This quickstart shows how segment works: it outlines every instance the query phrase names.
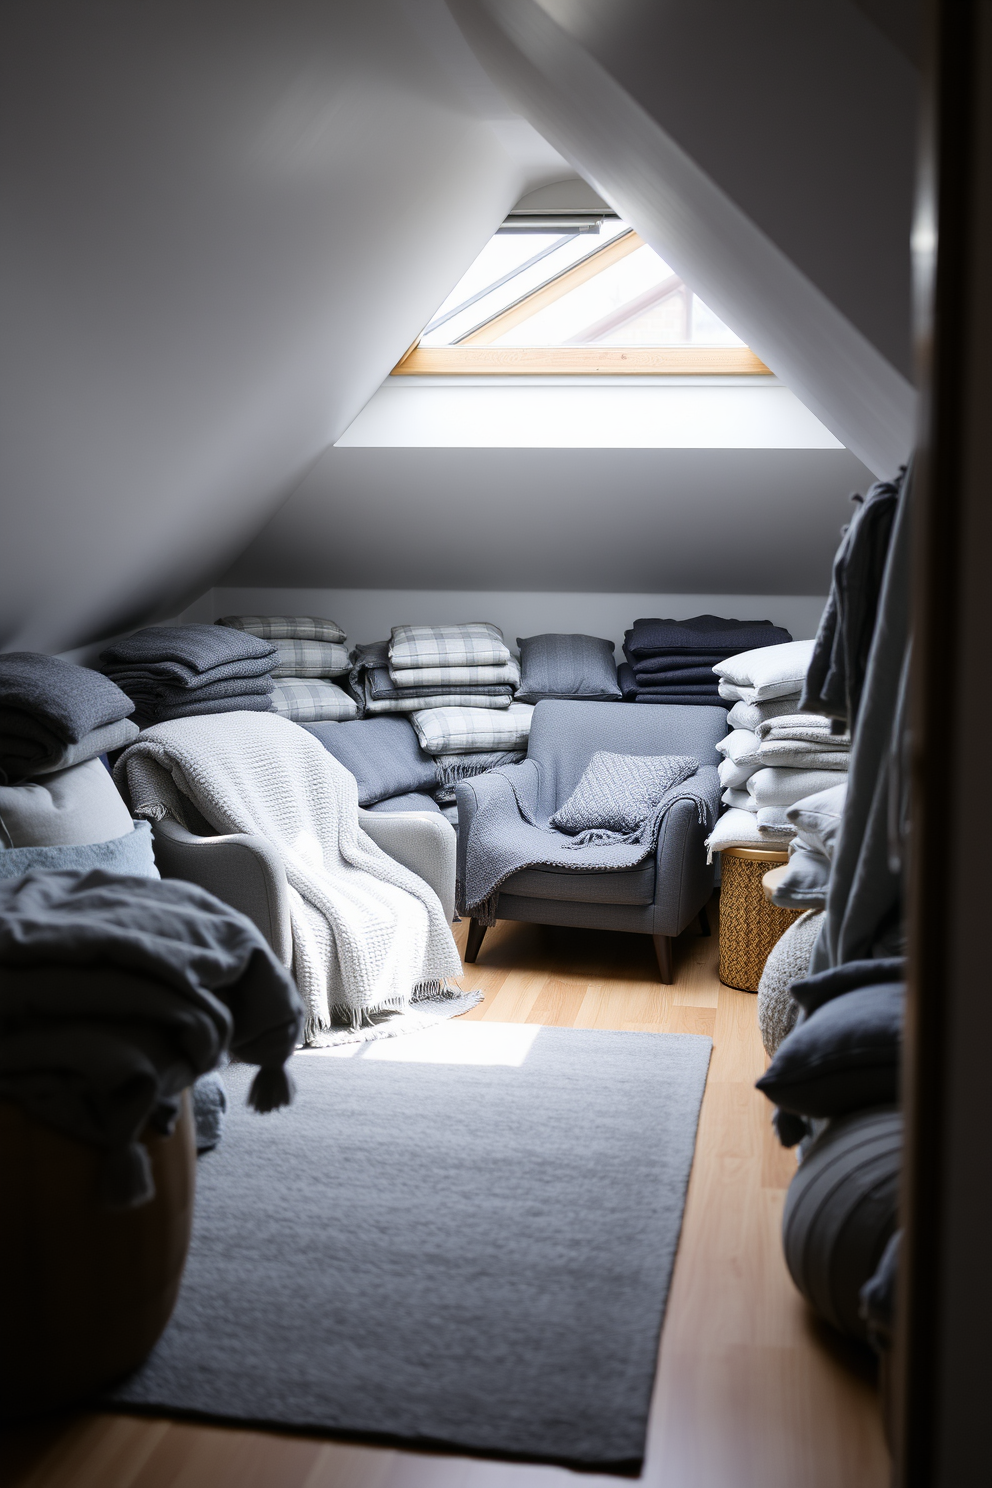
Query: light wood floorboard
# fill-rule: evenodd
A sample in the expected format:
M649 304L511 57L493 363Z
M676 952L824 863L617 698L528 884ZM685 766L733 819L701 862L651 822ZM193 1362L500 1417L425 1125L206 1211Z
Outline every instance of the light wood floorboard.
M816 1323L795 1291L784 1266L779 1235L782 1207L795 1160L773 1140L767 1104L752 1084L766 1064L756 1026L754 996L722 987L716 976L718 938L687 933L675 944L677 982L666 988L657 983L653 947L646 937L503 923L488 932L476 967L469 968L463 985L483 989L485 1000L467 1019L591 1028L708 1034L714 1047L656 1379L644 1480L651 1488L883 1488L890 1474L871 1371L864 1359ZM578 1477L558 1469L395 1451L261 1432L113 1415L82 1415L67 1421L20 1429L6 1439L6 1488L565 1488L566 1483L616 1484L604 1476Z

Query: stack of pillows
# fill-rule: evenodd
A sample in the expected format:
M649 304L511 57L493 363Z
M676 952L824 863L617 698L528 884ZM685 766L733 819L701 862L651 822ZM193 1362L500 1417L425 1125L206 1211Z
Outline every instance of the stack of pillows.
M520 679L519 666L504 643L501 630L493 624L481 622L458 625L421 626L405 625L393 627L390 640L356 646L351 684L367 715L386 713L413 713L434 707L469 707L490 710L506 710L510 705Z
M724 805L730 808L719 821L710 839L710 852L733 846L786 846L796 834L790 809L806 798L845 784L850 757L850 737L831 733L831 721L818 715L798 712L798 703L814 642L802 641L753 650L716 665L721 698L734 704L727 716L731 731L716 747L724 757L719 769Z
M722 695L714 672L719 670L717 664L749 648L767 647L791 641L790 633L765 621L741 621L706 614L683 621L668 619L639 619L625 635L624 651L627 661L619 667L618 676L624 699L633 702L721 706Z
M290 616L228 615L219 620L218 625L260 639L272 648L271 676L275 679L270 696L271 710L297 723L355 719L359 710L354 698L332 679L347 678L351 664L344 631L333 621L322 617Z
M269 711L275 648L270 642L248 634L211 625L194 624L174 626L155 626L137 631L104 650L99 657L102 669L135 704L135 721L143 728L164 721L199 715L236 711Z

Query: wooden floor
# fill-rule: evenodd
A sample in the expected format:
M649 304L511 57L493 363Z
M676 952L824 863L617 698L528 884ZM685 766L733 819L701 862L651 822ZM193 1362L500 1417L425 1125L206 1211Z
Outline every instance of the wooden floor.
M688 933L676 943L676 983L659 986L650 938L503 923L488 933L478 962L463 984L483 988L486 1000L468 1018L604 1029L689 1032L712 1035L715 1045L699 1127L696 1156L661 1347L644 1480L654 1488L883 1488L889 1476L873 1380L865 1362L816 1327L787 1277L779 1237L780 1215L794 1160L771 1137L768 1105L752 1084L766 1064L755 1024L755 997L723 988L716 976L717 939ZM90 1415L15 1433L7 1442L6 1488L563 1488L566 1483L613 1484L617 1479L575 1476L562 1470L360 1447L313 1439L124 1416Z

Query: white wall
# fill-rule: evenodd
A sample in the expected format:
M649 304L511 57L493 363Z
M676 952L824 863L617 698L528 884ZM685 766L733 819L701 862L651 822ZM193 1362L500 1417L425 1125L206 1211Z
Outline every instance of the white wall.
M483 619L497 624L512 647L518 637L553 631L591 634L614 640L619 660L624 632L637 617L660 616L682 619L706 612L741 619L767 619L788 629L797 640L814 636L825 600L819 596L696 594L564 593L432 590L217 587L182 615L184 620L204 620L237 613L270 614L311 614L332 618L343 627L351 644L386 639L392 626L400 624L456 623Z

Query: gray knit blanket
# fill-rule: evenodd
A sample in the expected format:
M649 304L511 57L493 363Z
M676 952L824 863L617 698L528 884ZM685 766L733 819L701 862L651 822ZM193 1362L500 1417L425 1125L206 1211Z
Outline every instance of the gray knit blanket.
M670 787L634 833L601 834L597 844L576 848L572 837L555 830L537 808L537 764L527 759L522 764L493 772L461 786L458 791L460 819L468 823L457 890L457 909L486 925L494 925L500 889L514 873L533 866L561 871L626 871L639 865L655 852L664 819L677 802L686 801L694 806L699 823L709 832L719 812L720 784L715 766L701 766L693 776ZM479 805L465 794L469 788Z

